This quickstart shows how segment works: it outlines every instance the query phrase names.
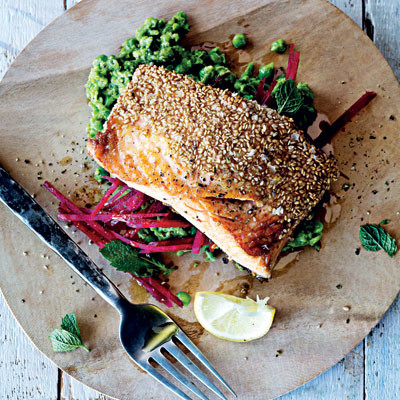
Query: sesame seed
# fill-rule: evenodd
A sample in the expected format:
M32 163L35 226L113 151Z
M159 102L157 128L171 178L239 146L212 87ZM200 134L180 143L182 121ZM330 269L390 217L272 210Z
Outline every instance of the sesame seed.
M188 77L160 67L141 64L136 70L132 79L114 107L102 133L106 139L112 134L122 141L132 140L134 134L135 153L123 157L125 170L131 171L133 180L147 184L161 185L170 195L182 194L185 190L188 197L215 198L221 203L225 198L250 201L254 210L254 217L246 228L251 236L259 221L265 221L264 215L276 211L263 225L266 229L256 232L258 239L267 238L267 245L288 234L295 221L305 218L320 200L332 181L338 177L338 169L335 160L318 149L309 142L302 131L297 130L292 119L279 115L276 111L225 90L207 86ZM162 170L165 175L161 181L143 168L146 157L148 164L154 165L153 172ZM244 217L238 218L234 215L233 220L243 224L247 218L244 212ZM280 229L270 232L271 223L280 224ZM175 173L165 174L172 166ZM110 142L107 151L114 151ZM133 165L140 165L137 172ZM228 210L229 204L223 204Z

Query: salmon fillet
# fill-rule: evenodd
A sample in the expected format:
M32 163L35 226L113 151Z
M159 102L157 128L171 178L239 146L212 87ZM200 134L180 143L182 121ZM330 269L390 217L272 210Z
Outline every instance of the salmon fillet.
M88 153L105 169L132 187L167 204L210 238L232 259L261 277L269 277L272 268L294 229L320 200L338 174L335 160L310 144L302 132L295 129L292 119L281 116L275 111L231 92L207 86L188 77L156 66L140 65L136 70L131 81L113 109L102 131L88 141Z

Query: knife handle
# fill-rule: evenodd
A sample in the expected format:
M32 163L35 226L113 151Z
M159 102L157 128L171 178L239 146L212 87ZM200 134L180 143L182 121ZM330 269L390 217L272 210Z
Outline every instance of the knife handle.
M100 295L109 303L120 311L124 304L127 300L118 289L99 269L96 265L64 231L18 183L14 180L4 168L0 164L0 201L3 203L26 225L44 242L55 252Z

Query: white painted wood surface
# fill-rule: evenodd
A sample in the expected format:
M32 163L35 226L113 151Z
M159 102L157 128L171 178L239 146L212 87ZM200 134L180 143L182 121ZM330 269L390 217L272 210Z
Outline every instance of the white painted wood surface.
M300 388L282 397L281 400L302 400L381 399L394 400L400 398L400 342L399 338L400 326L400 300L399 297L381 322L373 331L368 338L339 363L317 378ZM0 296L0 400L43 400L90 400L105 400L109 399L62 373L36 349L32 346L11 314L2 296ZM28 42L42 29L65 10L80 0L1 0L0 5L0 79L4 74L7 67ZM370 35L388 60L398 77L400 77L400 0L364 0L364 4L359 0L333 0L331 1L349 16Z
M33 347L30 341L24 334L11 313L2 297L1 296L0 307L0 400L26 400L57 399L58 374L58 370L53 363L41 354L37 349Z
M370 37L378 47L393 69L398 79L400 79L400 0L364 0L365 2L364 28L368 33Z

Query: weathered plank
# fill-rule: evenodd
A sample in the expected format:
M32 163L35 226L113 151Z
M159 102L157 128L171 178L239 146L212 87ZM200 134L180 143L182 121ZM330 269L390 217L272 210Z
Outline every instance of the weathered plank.
M399 0L364 0L365 2L364 28L366 32L374 42L390 65L398 79L400 79L400 4Z
M342 11L361 27L362 27L363 14L362 1L360 0L328 0Z
M38 34L43 28L64 11L63 0L43 0L39 1L33 0L21 0L17 1L9 0L1 1L0 14L0 79L1 79L9 65L30 40Z
M400 342L399 338L400 326L400 296L399 296L381 321L366 339L365 353L366 357L365 362L365 385L366 399L371 400L378 399L395 400L400 398Z
M29 399L34 400L51 399L57 399L58 370L55 365L34 348L19 326L9 310L3 298L0 294L0 371L1 375L0 382L0 399L19 400ZM3 1L0 10L0 79L16 56L33 37L56 17L63 12L63 1L44 0L40 2L33 0L21 0L17 2L13 1Z
M62 376L61 387L60 400L112 400L107 396L102 395L96 391L77 381L75 379L64 373Z
M22 331L10 311L2 295L0 293L0 400L57 400L57 378L58 374L56 366L36 349Z
M317 399L324 400L336 400L340 399L355 400L359 400L363 399L363 395L364 387L363 383L364 373L364 354L363 343L361 343L342 360L327 371L318 377L297 389L279 398L279 400L313 400Z
M68 9L70 8L81 1L82 0L66 0L66 8Z

